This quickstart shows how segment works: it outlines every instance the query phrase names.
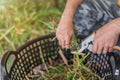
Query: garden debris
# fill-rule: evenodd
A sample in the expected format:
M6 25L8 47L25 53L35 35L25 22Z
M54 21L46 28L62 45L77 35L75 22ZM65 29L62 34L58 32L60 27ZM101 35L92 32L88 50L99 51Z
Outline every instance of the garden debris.
M79 60L76 58L77 54L73 60L73 64L69 65L65 65L65 61L63 61L63 57L61 60L56 60L56 61L51 59L50 57L49 60L49 65L48 62L40 65L32 69L33 73L34 74L29 75L27 78L34 80L102 80L99 76L91 71L92 70L85 66L88 65L90 65L88 64L92 62L87 62L87 64L85 65L84 66L83 61L79 64L81 65L78 65L79 61L83 60L85 56L79 59ZM47 70L45 67L47 64ZM62 55L64 55L63 52ZM48 73L47 71L48 68Z

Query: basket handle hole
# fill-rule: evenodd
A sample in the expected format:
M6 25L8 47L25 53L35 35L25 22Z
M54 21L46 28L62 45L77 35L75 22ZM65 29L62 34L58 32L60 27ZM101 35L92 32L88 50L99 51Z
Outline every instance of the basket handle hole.
M8 72L10 72L10 70L15 59L16 59L15 55L11 54L13 55L10 55L6 63L7 63L6 66Z

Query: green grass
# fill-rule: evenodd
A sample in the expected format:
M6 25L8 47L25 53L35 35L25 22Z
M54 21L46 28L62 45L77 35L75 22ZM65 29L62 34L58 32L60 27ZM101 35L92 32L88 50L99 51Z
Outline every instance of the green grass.
M10 50L14 50L25 43L27 41L39 36L51 33L52 32L54 32L59 20L62 13L65 2L62 2L65 0L59 0L60 6L61 4L60 8L56 8L54 2L54 0L20 0L2 0L0 4L0 55L4 53L5 51Z

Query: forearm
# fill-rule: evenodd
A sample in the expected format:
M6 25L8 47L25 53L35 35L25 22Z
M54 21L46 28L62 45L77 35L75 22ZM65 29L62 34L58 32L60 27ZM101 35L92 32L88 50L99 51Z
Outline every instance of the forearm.
M108 26L112 25L115 30L118 34L119 36L120 34L120 18L117 18L108 23Z
M67 2L63 13L61 19L69 21L72 21L74 15L77 8L81 3L83 0L67 0Z
M119 35L120 35L120 18L115 19L117 20L117 23Z

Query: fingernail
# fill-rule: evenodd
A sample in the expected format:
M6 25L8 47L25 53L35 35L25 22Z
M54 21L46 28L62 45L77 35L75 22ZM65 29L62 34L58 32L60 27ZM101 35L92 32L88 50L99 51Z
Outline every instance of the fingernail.
M92 49L92 53L95 53L94 49L93 51Z
M96 54L96 52L94 51L91 52L94 54Z
M99 54L101 54L101 52L96 52Z
M109 52L112 52L112 50L109 50Z
M103 52L105 54L108 52Z
M94 54L95 54L93 51L91 52Z
M63 49L66 47L62 46Z

